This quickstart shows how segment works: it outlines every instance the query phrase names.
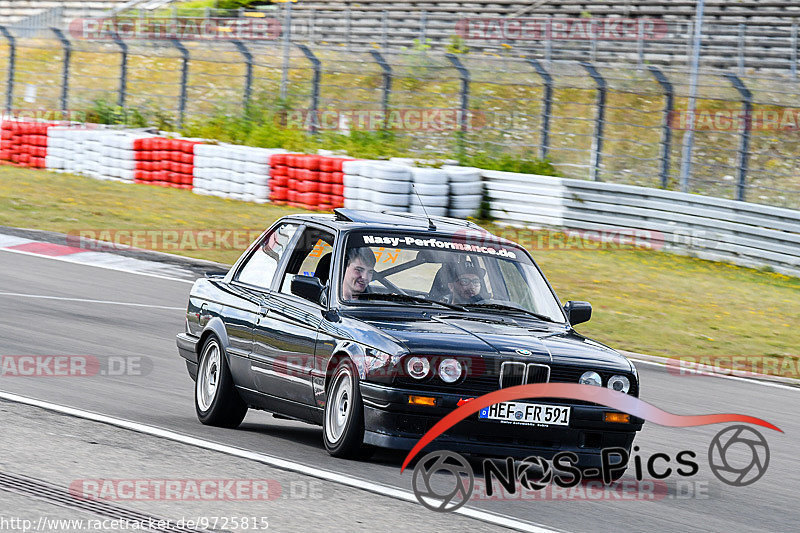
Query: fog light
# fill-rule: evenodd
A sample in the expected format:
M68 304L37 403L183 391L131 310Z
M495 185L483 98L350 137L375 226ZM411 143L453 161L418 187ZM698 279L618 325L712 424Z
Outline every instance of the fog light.
M625 423L630 423L630 415L623 413L605 412L604 415L604 422Z
M620 375L614 375L608 380L607 387L613 390L624 393L628 392L630 388L630 383L628 378L624 376Z
M438 375L445 383L453 383L461 378L463 368L460 362L455 359L449 358L441 361L438 367Z
M579 383L581 384L597 386L602 386L602 381L601 377L597 372L591 371L587 371L580 376Z
M431 406L435 406L437 400L433 397L418 396L412 395L409 398L409 404Z
M411 357L406 360L406 370L410 376L416 379L423 379L428 376L430 369L430 363L426 358L420 357Z

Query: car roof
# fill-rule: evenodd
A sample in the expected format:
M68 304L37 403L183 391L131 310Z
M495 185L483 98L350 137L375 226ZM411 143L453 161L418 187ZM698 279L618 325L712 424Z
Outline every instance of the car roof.
M302 214L290 215L289 218L318 223L341 230L364 229L392 229L425 231L434 229L439 232L462 231L466 228L486 231L478 225L470 221L438 216L427 216L419 214L396 212L373 212L340 208L334 210L334 214Z

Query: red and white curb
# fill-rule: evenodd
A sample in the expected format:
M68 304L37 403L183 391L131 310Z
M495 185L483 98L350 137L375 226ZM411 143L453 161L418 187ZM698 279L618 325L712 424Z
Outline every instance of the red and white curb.
M20 237L0 234L0 251L4 251L58 260L71 263L98 267L177 280L191 282L199 276L193 272L176 265L124 256L110 252L99 252L71 246L34 240Z

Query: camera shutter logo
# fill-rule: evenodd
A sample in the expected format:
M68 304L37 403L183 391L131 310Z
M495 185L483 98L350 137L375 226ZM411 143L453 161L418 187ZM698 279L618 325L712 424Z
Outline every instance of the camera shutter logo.
M474 488L474 473L468 462L459 454L445 450L431 452L419 460L413 471L412 487L417 500L428 509L439 512L449 512L458 509L468 501ZM440 472L446 472L445 476L436 476Z
M716 477L722 482L735 487L747 486L755 482L763 476L769 465L770 453L767 441L761 433L745 425L735 425L727 428L717 433L710 444L708 454L709 466Z

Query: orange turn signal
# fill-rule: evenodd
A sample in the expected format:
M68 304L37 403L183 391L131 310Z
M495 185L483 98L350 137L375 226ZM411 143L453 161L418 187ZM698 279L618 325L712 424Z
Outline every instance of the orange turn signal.
M604 422L626 423L630 423L630 416L629 414L610 412L604 412Z
M433 397L420 396L410 395L408 404L420 405L435 406L437 400Z

